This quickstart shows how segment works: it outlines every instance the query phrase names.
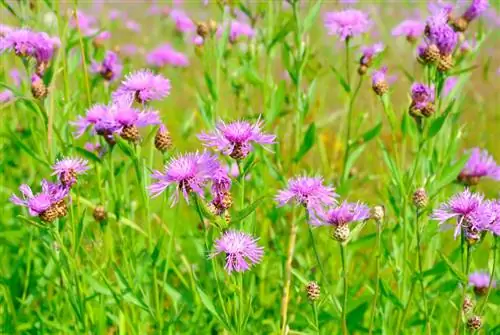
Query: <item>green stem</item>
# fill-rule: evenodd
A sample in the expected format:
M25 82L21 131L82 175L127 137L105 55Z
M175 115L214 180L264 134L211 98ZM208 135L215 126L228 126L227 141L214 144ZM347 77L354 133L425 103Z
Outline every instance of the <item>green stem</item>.
M403 325L404 325L407 314L412 301L416 285L415 286L415 281L413 281L411 287L410 292L407 303L403 311L403 313L400 322L398 322L397 329L395 333L396 334L400 334L400 330Z
M342 332L344 335L348 334L347 327L346 319L348 291L348 280L346 260L346 255L345 246L341 243L339 243L342 266L343 278L343 301L341 317Z
M462 227L462 234L461 232L462 238L462 251L465 249L466 253L465 276L468 277L470 269L471 261L471 246L466 240L464 229ZM457 335L460 333L460 329L463 310L462 307L466 297L466 287L465 283L462 283L462 297L460 305L459 304L457 313L456 317L455 328L454 334ZM465 242L467 245L466 249L464 246Z
M295 248L297 231L296 208L294 208L292 222L290 230L289 243L288 247L287 258L285 266L285 282L282 299L281 306L281 317L282 323L281 330L281 334L284 335L287 333L287 316L289 300L290 292L291 278L292 266L292 262Z
M496 237L495 236L495 240L494 244L491 249L493 252L493 263L490 275L490 278L487 292L482 304L479 310L479 315L482 315L486 306L495 278L495 274L497 258L498 241L500 238Z
M316 301L313 301L311 304L313 312L313 314L315 325L315 329L317 334L320 334L319 321L318 314L317 310Z
M377 222L377 231L376 254L376 262L375 287L375 291L372 303L370 318L369 335L372 335L374 323L376 311L376 307L379 290L380 282L379 284L380 270L381 245L381 238L382 222Z
M350 51L349 49L350 39L348 36L345 40L345 59L346 79L348 85L350 88Z
M430 334L431 332L431 326L429 317L429 313L427 301L425 291L425 287L423 275L423 267L421 251L421 237L420 216L421 212L417 209L416 218L416 226L417 248L417 256L419 275L419 280L421 288L422 298L424 306L424 309L427 333Z

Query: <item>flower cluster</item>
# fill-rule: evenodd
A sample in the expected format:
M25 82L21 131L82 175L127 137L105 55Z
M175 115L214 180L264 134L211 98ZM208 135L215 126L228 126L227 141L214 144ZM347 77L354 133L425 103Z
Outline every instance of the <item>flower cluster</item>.
M242 272L249 270L251 266L260 262L263 256L263 248L257 245L257 240L250 235L245 233L232 230L229 230L223 234L220 238L215 241L215 251L212 253L211 258L221 253L225 253L226 260L225 269L230 275L233 271Z

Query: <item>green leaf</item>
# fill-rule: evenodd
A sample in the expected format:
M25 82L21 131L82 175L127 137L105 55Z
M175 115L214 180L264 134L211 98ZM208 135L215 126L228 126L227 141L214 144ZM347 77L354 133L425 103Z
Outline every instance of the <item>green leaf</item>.
M248 216L255 211L258 206L269 196L265 195L259 198L250 205L244 209L240 211L239 211L232 215L231 224L235 224L239 222Z
M315 142L316 138L316 128L315 123L312 123L308 128L304 136L304 138L299 150L292 161L296 162L300 161L305 154L311 149Z
M350 153L346 163L345 169L345 173L348 174L349 170L350 172L352 168L357 160L363 152L366 147L367 146L363 144L359 146L351 152ZM347 178L347 174L345 177L344 175L344 180L348 179Z
M472 66L462 69L457 70L449 73L448 76L455 76L459 75L463 73L470 72L479 67L481 65L472 65Z
M314 5L309 11L305 19L304 18L303 31L304 33L308 31L312 26L315 21L318 14L320 10L322 2L322 0L318 0Z
M345 79L338 71L334 66L331 66L331 68L337 79L343 88L346 93L350 93L351 91L350 85L349 85Z
M384 283L381 278L379 281L380 285L381 295L386 298L390 300L397 308L401 309L405 308L403 304L395 294L394 294L392 289L387 287L385 283Z
M114 136L114 138L119 148L129 157L135 160L135 154L134 150L130 144L125 140L119 136Z
M453 264L443 253L439 252L440 256L443 260L449 269L455 277L463 283L467 283L468 280L466 275L464 274L456 268Z
M273 89L273 93L270 98L270 105L269 112L265 113L266 123L268 124L272 123L281 112L284 100L286 87L285 81L281 81L279 85Z
M207 310L213 315L222 323L227 327L227 325L217 312L215 307L213 303L207 294L198 286L197 285L197 290L200 297L201 301Z
M435 195L444 187L456 180L460 172L463 168L469 158L469 155L463 155L456 163L451 165L444 170L440 178L434 185L435 185L433 189L430 193L431 199Z
M454 103L454 101L452 101L443 114L433 121L430 127L428 132L427 139L430 139L439 133L453 107Z
M267 48L267 52L269 53L273 48L273 47L281 41L291 32L295 25L295 22L293 18L290 18L287 22L278 32L273 38Z
M379 123L369 130L363 134L357 142L358 142L361 144L368 142L378 136L382 129L382 122L379 122Z
M101 163L101 160L98 156L91 152L79 147L75 147L75 149L79 154L92 161L97 163Z
M47 167L50 168L51 164L50 164L36 153L28 146L21 140L19 138L14 132L10 130L9 132L9 136L8 137L4 135L3 136L10 139L12 141L23 150L30 156L37 161L41 163Z
M209 73L205 71L204 76L205 82L212 98L215 102L218 98L218 95L217 90Z

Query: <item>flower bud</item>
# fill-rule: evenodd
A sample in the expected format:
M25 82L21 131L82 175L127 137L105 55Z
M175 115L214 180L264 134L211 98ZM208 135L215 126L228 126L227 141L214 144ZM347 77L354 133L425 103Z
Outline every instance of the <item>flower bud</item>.
M43 81L38 75L34 74L32 77L31 84L31 89L33 97L39 100L43 100L47 95L48 94L48 90L46 86Z
M381 205L376 205L378 206L373 207L372 212L372 219L373 219L378 223L382 222L384 220L385 214L385 207Z
M307 296L310 302L314 302L318 300L320 297L320 286L314 281L310 281L306 286L306 290Z
M462 305L462 309L465 314L466 314L470 313L473 309L474 305L474 303L470 296L466 296Z
M474 315L475 316L471 316L467 321L467 327L470 331L474 331L479 330L482 326L482 320L480 316Z
M96 221L99 222L103 221L107 219L107 213L104 207L105 206L99 205L95 207L93 212L93 216Z
M162 152L162 153L166 151L172 147L172 140L170 135L169 132L166 127L162 124L158 130L155 136L154 141L155 148Z
M416 189L412 198L414 206L419 209L425 208L428 204L428 196L424 188L420 187L421 188Z
M345 242L349 239L350 235L350 230L347 224L342 224L344 225L335 226L333 229L332 238L341 243Z

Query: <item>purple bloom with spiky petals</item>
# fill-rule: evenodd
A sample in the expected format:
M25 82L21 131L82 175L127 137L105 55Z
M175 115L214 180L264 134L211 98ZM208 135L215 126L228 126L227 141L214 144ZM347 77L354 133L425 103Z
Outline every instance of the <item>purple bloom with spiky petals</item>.
M458 35L448 23L448 14L445 12L442 12L430 17L427 21L425 32L427 39L427 43L430 45L436 45L442 55L450 55L453 51L458 42Z
M336 204L336 199L338 196L335 192L333 187L323 184L323 178L319 177L314 177L301 176L289 179L287 187L279 191L275 198L275 199L280 207L292 201L294 201L306 208L309 214L311 221L315 224L319 224L318 216L323 212L323 206L326 206Z
M14 94L11 90L7 89L0 91L0 103L6 103L14 99Z
M169 185L176 184L176 190L172 195L172 206L178 201L179 193L182 193L187 202L189 202L189 194L193 192L204 198L204 187L210 183L221 168L220 164L216 157L207 152L200 153L198 152L193 152L180 155L171 159L165 167L163 172L156 171L152 174L152 178L158 180L150 186L149 191L153 197L160 195Z
M425 23L417 20L407 19L409 20L405 20L392 29L392 36L405 36L408 41L412 42L414 41L423 35L425 28Z
M203 133L197 136L206 147L213 147L224 154L236 159L241 159L246 157L253 148L253 144L271 144L275 143L275 135L266 134L262 133L262 121L259 119L253 124L247 121L237 121L227 124L222 121L222 120L218 122L214 131L210 133Z
M219 254L224 253L226 258L225 270L230 274L234 271L239 272L244 272L250 269L254 265L259 263L263 256L263 247L258 246L256 238L246 233L233 230L229 230L224 233L221 238L217 239L215 242L215 250L210 257L214 257Z
M19 189L23 196L23 198L19 198L17 195L13 194L10 199L11 202L17 205L27 207L31 216L38 216L55 204L64 199L69 194L69 189L65 187L47 182L46 180L42 180L41 185L41 192L34 194L32 190L28 185L24 184L19 187Z
M370 208L366 205L359 202L355 203L351 203L344 201L337 207L330 209L322 214L322 222L319 224L323 225L342 226L354 222L368 220L370 217Z
M460 173L459 180L467 181L471 181L471 184L477 184L480 178L486 177L495 180L500 181L500 166L496 162L493 157L489 154L487 150L482 150L479 148L474 148L470 150L470 157L469 159Z
M179 9L174 9L170 11L169 16L170 18L174 23L177 30L178 31L182 33L187 33L192 32L196 30L196 26L194 23L185 12Z
M113 100L124 98L127 98L133 100L137 100L140 104L154 100L161 100L170 94L171 86L170 81L159 74L155 74L149 70L145 70L143 69L127 75L119 88L112 94Z
M469 22L475 19L485 12L488 8L489 5L488 0L472 0L471 4L470 5L467 9L462 16L463 18Z
M0 53L4 52L8 50L13 50L18 56L25 57L30 57L35 58L38 64L47 64L52 58L56 49L60 46L60 41L58 38L52 37L43 32L37 32L27 29L16 29L8 33L2 38L0 40Z
M107 51L103 60L101 64L93 60L91 70L95 73L99 73L105 80L112 81L118 78L121 74L123 66L117 54L111 51Z
M453 196L432 213L431 218L438 221L440 225L451 219L456 219L457 222L454 234L455 238L460 234L463 227L466 231L466 233L472 232L474 236L477 232L478 228L484 226L485 211L489 210L483 202L484 198L483 195L476 193L472 193L468 188L466 190Z
M378 43L368 46L364 46L361 48L362 56L360 62L361 64L366 65L368 66L376 55L380 53L384 50L384 44L382 43Z
M88 128L92 128L92 133L102 135L108 136L115 132L119 129L119 125L117 125L115 121L112 113L109 106L104 105L100 104L96 104L89 108L86 112L86 116L78 116L77 121L69 123L78 128L74 134L77 138L83 135Z
M367 32L373 24L367 14L361 11L353 9L346 9L346 10L334 12L326 12L324 18L324 23L329 35L338 35L342 41Z
M140 128L145 127L149 125L157 125L161 123L158 111L150 110L146 110L142 111L138 109L133 108L130 100L120 99L115 101L110 108L110 112L112 113L114 121L119 126L115 131L123 136L127 128Z
M90 36L95 34L99 31L96 26L98 20L93 16L89 15L79 10L78 10L70 15L69 24L72 28L77 29L85 36Z
M146 60L149 65L156 67L163 67L169 65L175 67L187 67L189 64L189 60L185 54L176 50L169 44L164 44L152 50L146 57Z
M66 187L70 187L77 182L77 176L86 172L89 168L88 161L80 158L65 158L58 161L52 166L53 175L57 175L62 185Z
M387 83L387 82L386 78L388 69L387 66L383 66L380 70L374 71L372 75L372 85L373 87L383 83Z
M412 103L417 109L421 109L426 107L430 103L434 103L435 96L433 87L429 87L424 84L420 83L414 83L411 88Z
M7 25L1 24L0 25L0 38L4 37L6 35L14 30L15 29Z
M478 272L474 272L469 275L469 286L473 287L475 293L479 295L485 295L487 292L490 285L490 280L491 282L491 288L496 288L497 284L496 280L491 280L490 274L488 272L484 271L476 271Z
M253 38L255 35L255 31L250 24L242 21L235 20L231 20L229 24L227 22L220 27L218 29L216 33L217 37L221 37L226 29L229 29L229 33L228 38L231 43L236 43L240 37L244 37Z

